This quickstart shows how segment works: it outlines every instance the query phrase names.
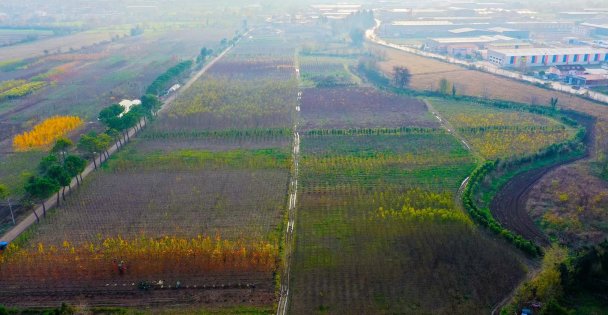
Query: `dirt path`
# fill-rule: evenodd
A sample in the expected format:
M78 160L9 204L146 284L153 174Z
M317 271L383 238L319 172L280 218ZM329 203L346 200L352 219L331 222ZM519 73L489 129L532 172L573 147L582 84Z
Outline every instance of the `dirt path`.
M526 208L526 203L531 190L536 183L545 175L556 168L573 163L588 158L594 142L594 120L578 116L576 118L587 130L587 134L584 140L586 148L586 154L581 157L567 160L556 164L525 172L514 177L499 191L492 201L490 206L490 210L495 219L508 229L514 231L528 239L532 240L543 246L549 245L549 240L545 234L537 227L529 215Z
M10 230L0 237L0 241L10 242L17 238L22 233L33 224L45 217L45 213L44 208L49 210L57 205L57 199L55 195L46 200L44 203L44 207L42 205L35 207L32 213L26 217ZM166 110L179 94L183 93L186 90L210 68L231 50L240 40L240 38L234 45L227 48L220 54L212 60L187 81L183 88L169 97L165 100L162 107L159 112ZM96 169L95 163L90 162L80 176L83 178L87 176ZM119 150L120 144L117 142L112 145L107 151L110 156ZM134 137L141 129L138 127L134 127L127 131L128 138ZM66 193L67 196L73 190L77 188L77 183L76 178L73 178ZM147 120L142 119L140 123L141 127L145 127ZM101 158L97 159L101 159L100 164L106 159ZM249 33L248 31L243 36Z
M294 244L294 230L296 214L297 195L299 168L300 146L300 136L298 130L298 126L297 113L296 115L296 121L294 125L293 132L294 132L292 156L293 160L293 173L290 180L289 193L288 218L285 240L285 263L281 280L280 294L276 314L279 315L285 315L288 309L289 295L290 273L291 261ZM300 112L301 91L299 91L297 97L296 112ZM296 75L299 80L299 69L296 67Z

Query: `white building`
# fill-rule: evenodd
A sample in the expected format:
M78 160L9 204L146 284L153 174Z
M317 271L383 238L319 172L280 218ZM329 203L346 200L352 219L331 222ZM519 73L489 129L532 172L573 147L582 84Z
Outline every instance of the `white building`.
M131 100L124 99L118 104L124 107L126 109L118 116L120 117L129 112L133 106L137 106L142 104L142 103L139 99Z
M575 65L573 64L588 65L599 64L603 62L608 62L608 49L588 47L574 47L570 48L531 48L509 49L488 49L488 61L496 65L503 67L516 67L523 66L532 67L539 66L546 67L556 65Z

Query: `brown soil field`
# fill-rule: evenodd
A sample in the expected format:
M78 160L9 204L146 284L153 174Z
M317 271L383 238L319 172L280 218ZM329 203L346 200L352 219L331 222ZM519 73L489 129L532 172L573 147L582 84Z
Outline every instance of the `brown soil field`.
M58 51L67 51L71 48L78 49L101 42L111 40L113 36L118 35L124 36L128 30L120 29L122 30L97 30L78 33L65 36L54 37L29 43L11 46L0 48L0 53L3 57L3 60L22 59L31 58L44 55L44 51L46 50L50 53L54 53Z
M155 309L165 306L187 305L193 308L209 308L230 307L242 305L253 306L267 306L272 304L275 299L274 288L271 284L271 275L266 273L254 274L237 274L233 273L224 275L204 275L200 277L149 279L154 283L153 290L140 290L137 285L140 279L132 279L125 277L109 281L87 282L79 283L72 281L67 282L55 281L48 283L40 282L40 287L30 286L24 286L24 282L4 284L0 287L0 294L3 304L24 307L56 306L60 301L69 303L73 305L137 307L151 307ZM163 286L157 284L159 280L163 280ZM181 282L179 288L176 287L177 281Z
M420 100L382 92L372 88L311 88L303 91L302 96L301 114L303 130L323 129L358 128L395 128L407 126L412 127L439 127L438 123L428 112L426 105Z
M392 73L394 66L403 66L409 69L412 75L410 86L415 89L422 90L437 90L440 80L444 78L455 84L458 95L459 94L509 100L518 102L540 104L538 105L549 104L551 97L559 97L558 106L587 113L608 120L608 106L603 105L574 96L569 94L542 88L510 79L474 70L470 70L463 67L389 48L381 48L387 60L379 63L381 70L387 74Z

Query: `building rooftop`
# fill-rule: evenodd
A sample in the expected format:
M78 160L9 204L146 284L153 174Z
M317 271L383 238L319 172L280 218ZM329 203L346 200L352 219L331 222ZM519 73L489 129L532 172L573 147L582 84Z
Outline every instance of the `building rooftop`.
M608 49L604 49L591 47L568 47L564 48L530 48L508 49L492 49L493 51L501 53L508 55L553 55L587 54L598 53L608 53Z
M509 32L517 31L519 30L510 28L502 27L491 27L493 28L488 28L489 31L498 32L502 33L503 32Z
M554 67L559 70L562 71L584 71L586 70L584 66L580 65L556 65L552 67Z
M435 20L431 21L425 20L410 20L408 21L395 21L391 24L393 25L402 26L432 26L449 25L453 25L453 23L449 21L441 20Z
M477 31L479 30L472 28L468 28L464 27L466 28L460 28L449 30L450 33L458 34Z
M431 38L432 41L443 44L452 44L475 43L488 43L498 41L510 41L515 39L510 37L499 35L493 35L489 36L465 37L460 37L454 38L450 37L446 38Z
M595 28L608 29L608 24L600 24L584 23L579 24L582 26L592 27Z
M579 75L575 75L575 77L583 78L588 81L595 80L608 80L606 77L606 76L598 74L583 74Z

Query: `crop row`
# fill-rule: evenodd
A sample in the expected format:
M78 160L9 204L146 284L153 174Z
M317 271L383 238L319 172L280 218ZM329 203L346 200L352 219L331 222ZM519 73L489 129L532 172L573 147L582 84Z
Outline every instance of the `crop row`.
M173 237L124 239L120 237L106 238L96 242L73 243L66 240L59 246L40 243L33 249L21 250L14 245L9 248L10 254L0 256L0 277L7 282L42 279L52 282L59 281L90 280L121 276L131 279L154 279L169 274L185 277L213 272L239 272L246 271L269 272L274 269L278 248L276 243L260 242L232 241L218 237L199 236L190 239Z
M26 150L43 148L47 147L60 137L81 126L83 122L81 118L74 116L55 116L44 120L38 124L30 131L15 136L13 140L13 147L18 151L26 151Z
M0 101L22 97L30 94L46 86L48 84L45 82L41 82L35 81L37 82L33 82L25 83L21 85L13 87L7 90L0 93Z

